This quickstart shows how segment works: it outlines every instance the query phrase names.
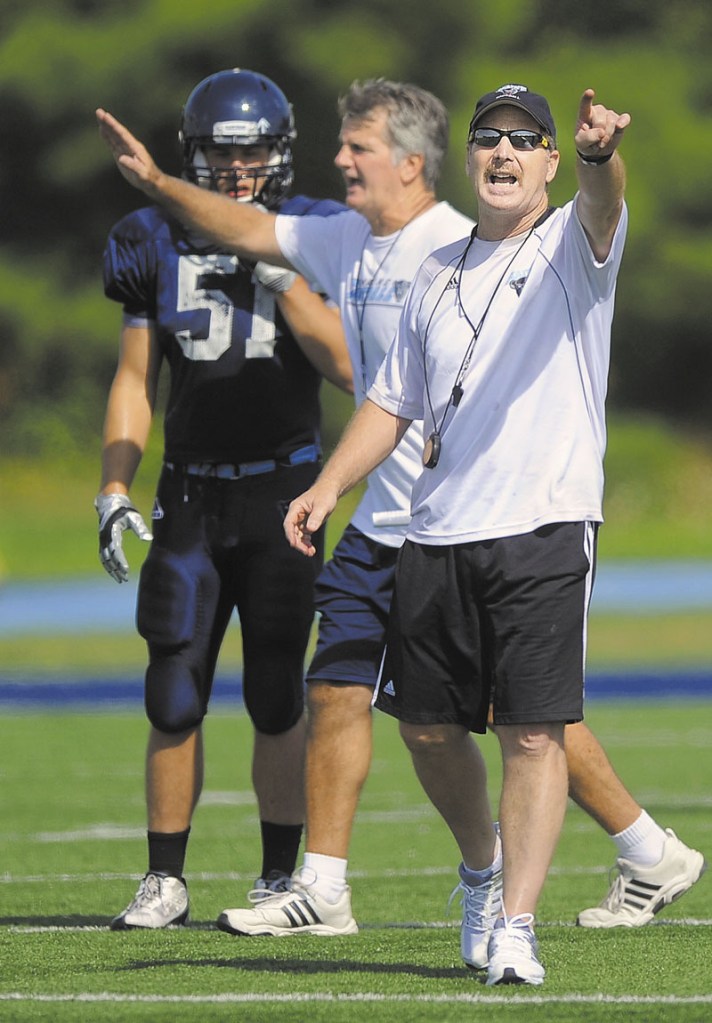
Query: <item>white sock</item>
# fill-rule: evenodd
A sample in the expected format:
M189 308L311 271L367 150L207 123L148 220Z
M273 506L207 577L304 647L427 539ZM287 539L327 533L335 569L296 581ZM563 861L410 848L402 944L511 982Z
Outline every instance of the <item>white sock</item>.
M664 850L664 846L667 836L663 829L643 810L635 822L621 832L612 836L621 857L639 866L649 867L658 864L662 858Z
M347 887L346 882L346 872L348 860L316 853L304 852L304 867L313 871L316 876L314 887L320 896L330 903L336 903Z

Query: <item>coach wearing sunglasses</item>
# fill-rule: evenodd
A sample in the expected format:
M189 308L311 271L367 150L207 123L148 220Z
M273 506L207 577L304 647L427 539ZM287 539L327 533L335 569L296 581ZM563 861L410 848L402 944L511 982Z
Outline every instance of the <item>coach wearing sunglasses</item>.
M625 239L624 166L616 151L631 117L593 103L593 90L583 92L574 139L579 190L560 210L549 207L548 188L559 167L555 125L546 99L514 83L483 96L476 105L468 133L466 167L478 205L478 223L471 236L431 253L413 282L395 340L367 397L313 488L292 503L285 524L292 545L309 553L310 537L343 494L391 452L412 420L424 420L423 471L413 490L411 525L399 557L388 642L375 705L396 717L425 789L459 842L478 826L475 811L485 786L484 770L464 769L459 752L467 732L485 732L490 698L504 766L500 813L503 860L502 911L493 913L487 984L541 984L544 976L533 928L536 907L562 825L568 795L564 726L582 720L586 619L594 568L597 525L602 521L604 409L615 286Z

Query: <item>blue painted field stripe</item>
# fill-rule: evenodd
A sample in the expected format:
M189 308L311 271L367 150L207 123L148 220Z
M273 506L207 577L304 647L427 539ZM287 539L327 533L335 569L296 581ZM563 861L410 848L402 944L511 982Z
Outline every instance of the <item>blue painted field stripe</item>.
M101 570L98 565L94 576L37 581L4 581L0 586L0 637L14 637L21 635L87 634L105 632L134 632L137 578L117 587ZM712 610L712 561L697 559L678 559L651 561L601 559L598 563L591 607L592 615L625 613L639 615Z
M105 679L88 679L60 681L27 678L13 681L0 680L0 704L22 706L69 707L79 705L110 709L112 705L143 705L143 682L139 680ZM242 681L215 680L211 703L242 703Z
M90 706L105 709L121 705L143 705L143 682L137 679L105 678L92 678L57 680L42 678L0 679L0 704L21 707L55 707ZM678 671L671 670L658 672L618 671L591 674L586 681L586 699L591 700L631 699L644 698L704 699L712 697L712 671ZM212 700L213 704L242 704L242 679L217 678L214 685Z

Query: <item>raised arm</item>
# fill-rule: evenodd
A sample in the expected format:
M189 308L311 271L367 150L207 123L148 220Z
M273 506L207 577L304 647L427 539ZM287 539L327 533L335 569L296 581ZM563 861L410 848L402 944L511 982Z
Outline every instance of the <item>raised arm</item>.
M290 503L284 524L285 533L290 544L302 553L310 556L315 553L311 538L334 509L339 498L363 479L393 451L412 421L391 414L367 398L352 418L336 448L313 486Z
M218 193L203 189L182 179L163 173L144 146L115 118L105 110L97 109L96 114L101 136L110 149L120 172L131 185L141 190L152 201L161 205L179 221L220 247L249 259L260 260L286 267L291 266L284 258L277 243L274 227L275 216L246 203L239 203Z
M618 114L602 105L593 103L595 93L593 89L586 89L581 99L576 125L575 144L577 154L576 167L579 189L577 204L578 214L596 258L602 262L607 258L622 210L625 185L625 168L617 149L631 120L629 113Z

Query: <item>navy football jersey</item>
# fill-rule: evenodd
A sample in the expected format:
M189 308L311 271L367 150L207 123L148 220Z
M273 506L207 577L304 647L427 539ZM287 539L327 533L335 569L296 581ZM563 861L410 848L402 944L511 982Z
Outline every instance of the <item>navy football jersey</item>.
M153 321L162 353L170 368L170 385L164 425L166 460L178 463L206 461L240 463L282 458L302 446L319 443L319 375L301 351L279 311L275 295L259 283L253 283L250 266L233 254L223 252L192 235L158 207L139 208L118 222L111 231L104 254L104 285L106 296L121 303L128 318ZM290 215L333 215L345 210L339 203L297 196L286 199L278 211Z

